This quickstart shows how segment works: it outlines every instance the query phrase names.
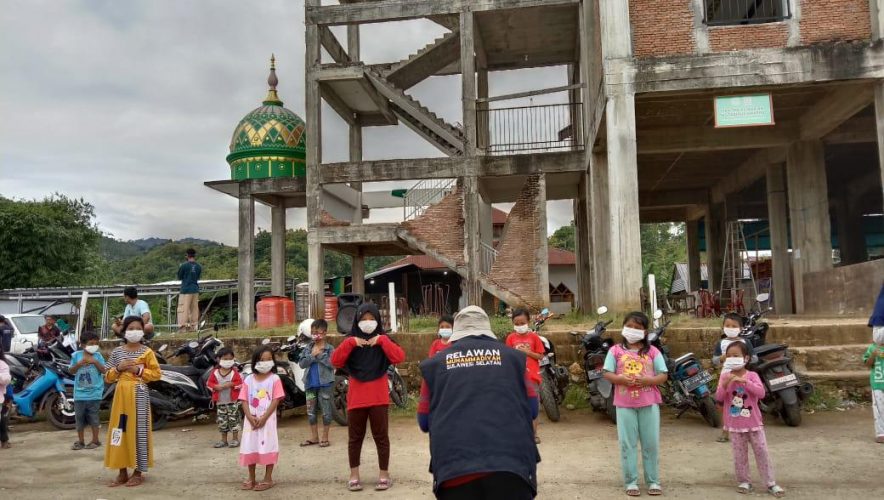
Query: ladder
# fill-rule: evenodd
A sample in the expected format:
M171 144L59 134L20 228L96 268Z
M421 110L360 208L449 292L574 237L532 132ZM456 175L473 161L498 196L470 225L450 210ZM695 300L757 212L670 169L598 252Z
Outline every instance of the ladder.
M743 284L746 280L750 280L753 297L757 295L756 283L748 259L748 251L743 230L743 224L739 221L727 222L726 244L723 261L720 294L720 300L723 308L730 312L736 312L740 314L745 314L745 309L743 296L745 291Z

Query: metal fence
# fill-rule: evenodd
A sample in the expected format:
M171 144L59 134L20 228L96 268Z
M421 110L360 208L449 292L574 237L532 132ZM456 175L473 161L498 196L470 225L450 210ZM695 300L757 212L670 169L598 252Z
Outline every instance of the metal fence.
M483 242L480 242L480 272L483 274L490 274L491 269L498 255L498 251L491 246Z
M756 24L781 21L791 17L790 0L705 0L704 5L705 10L704 21L709 26L722 25Z
M491 109L481 109L477 111L478 142L479 148L487 154L520 154L567 150L583 150L583 135L576 132L582 119L582 103L571 103L523 106Z
M410 220L419 216L425 211L427 207L440 201L454 190L456 179L426 179L420 181L405 193L403 203L403 207L404 211L403 215L405 220Z

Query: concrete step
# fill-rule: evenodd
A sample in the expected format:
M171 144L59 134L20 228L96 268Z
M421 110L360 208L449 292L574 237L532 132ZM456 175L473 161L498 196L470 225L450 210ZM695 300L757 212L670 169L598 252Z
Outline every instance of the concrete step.
M794 357L796 369L802 372L806 371L817 372L839 372L864 371L862 356L869 344L851 344L853 345L821 346L808 346L790 347L790 351Z

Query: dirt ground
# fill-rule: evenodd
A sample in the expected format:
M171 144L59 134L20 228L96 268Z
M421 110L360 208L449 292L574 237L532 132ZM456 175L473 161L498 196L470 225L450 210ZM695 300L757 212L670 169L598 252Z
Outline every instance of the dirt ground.
M330 448L298 448L297 443L306 436L306 417L297 415L284 418L280 425L281 459L275 475L278 486L264 493L240 492L238 488L245 471L236 464L236 450L210 448L217 436L214 425L179 422L155 434L155 464L143 486L133 489L105 487L114 474L102 468L103 450L70 452L74 431L56 431L44 423L14 424L11 434L13 448L0 451L0 499L101 499L238 498L257 496L269 499L312 498L377 498L400 499L431 498L427 440L410 417L395 417L391 423L393 489L387 492L347 493L346 429L333 427ZM807 415L801 428L789 428L777 422L768 422L767 433L778 481L787 491L787 498L873 498L881 495L881 458L884 446L874 443L871 410L866 407L843 412L829 412ZM600 415L577 410L565 413L561 422L541 424L543 462L539 466L539 499L625 498L621 490L616 429ZM661 472L666 498L747 498L735 493L730 445L715 443L716 431L704 425L697 417L687 416L678 421L668 412L664 417L661 434ZM364 451L363 483L371 484L376 478L376 456L368 439ZM768 497L756 492L755 498Z

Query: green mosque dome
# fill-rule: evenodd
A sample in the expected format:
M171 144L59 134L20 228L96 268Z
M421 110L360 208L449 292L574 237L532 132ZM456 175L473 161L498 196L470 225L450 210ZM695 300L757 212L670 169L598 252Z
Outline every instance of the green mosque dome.
M268 79L269 91L261 106L248 113L238 124L233 134L230 145L230 153L226 159L230 166L232 180L239 181L249 179L280 177L306 177L306 126L304 121L296 114L283 106L283 102L278 97L276 88L278 81L275 71L275 58L272 55L270 73Z

